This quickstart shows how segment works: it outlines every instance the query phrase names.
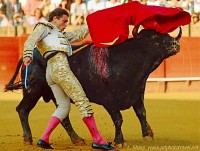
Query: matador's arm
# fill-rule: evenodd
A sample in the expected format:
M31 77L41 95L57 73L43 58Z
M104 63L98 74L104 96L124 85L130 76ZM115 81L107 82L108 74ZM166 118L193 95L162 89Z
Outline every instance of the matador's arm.
M37 42L44 38L48 33L48 31L49 27L43 23L38 23L35 27L33 31L29 36L24 45L23 58L24 59L28 57L28 58L32 58L33 56L33 50Z
M77 42L81 41L82 40L89 34L88 27L86 24L84 25L83 25L77 30L73 32L64 32L65 37L67 38L70 43Z

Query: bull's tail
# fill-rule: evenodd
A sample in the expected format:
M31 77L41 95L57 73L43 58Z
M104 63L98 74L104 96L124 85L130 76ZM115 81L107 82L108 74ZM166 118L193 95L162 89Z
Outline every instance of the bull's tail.
M5 91L10 91L14 90L21 89L23 85L21 81L14 83L16 78L18 74L20 69L23 62L23 59L21 58L18 63L14 74L12 78L11 79L8 84L5 85L4 91L7 92Z

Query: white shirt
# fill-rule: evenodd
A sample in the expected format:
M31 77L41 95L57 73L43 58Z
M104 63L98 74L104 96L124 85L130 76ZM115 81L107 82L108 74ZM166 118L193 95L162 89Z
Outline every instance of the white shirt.
M86 5L85 3L82 3L78 5L74 2L74 3L71 4L70 11L71 14L81 14L86 15L87 14L87 10Z
M109 1L107 1L106 4L106 8L108 8L120 5L120 2L115 2L114 4Z
M96 3L95 0L91 0L88 2L87 9L90 13L90 11L94 12L100 10L105 9L105 3L104 3L101 1L100 1Z

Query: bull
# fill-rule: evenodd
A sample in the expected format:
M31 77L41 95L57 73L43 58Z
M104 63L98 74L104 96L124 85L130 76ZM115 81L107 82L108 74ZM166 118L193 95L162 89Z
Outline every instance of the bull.
M150 74L161 64L163 60L179 52L180 47L179 43L182 33L181 28L176 38L171 37L169 34L161 34L153 30L142 29L138 34L137 29L132 31L134 31L134 37L127 40L123 43L112 46L105 50L97 49L95 51L93 44L86 47L81 51L69 57L69 63L73 72L76 76L82 85L84 90L90 101L103 106L110 115L115 127L115 133L114 142L121 146L125 142L121 128L123 120L120 110L125 110L132 107L136 114L140 122L142 131L142 136L145 138L153 138L153 132L146 119L146 112L144 104L144 97L146 82ZM22 64L22 58L19 62L15 73L10 81L5 87L6 91L23 88L23 97L16 109L19 115L23 131L24 142L32 143L32 136L28 118L30 112L42 96L45 102L49 102L51 100L56 104L53 94L45 79L45 73L46 63L37 50L34 50L34 56L33 61L29 66L27 83L29 84L27 90L24 85L25 69L21 69L21 76L22 82L14 83L16 77ZM83 140L74 130L70 122L69 117L66 117L61 123L70 137L73 143L75 143ZM103 65L94 64L99 62L97 53L100 57L104 56L101 61Z

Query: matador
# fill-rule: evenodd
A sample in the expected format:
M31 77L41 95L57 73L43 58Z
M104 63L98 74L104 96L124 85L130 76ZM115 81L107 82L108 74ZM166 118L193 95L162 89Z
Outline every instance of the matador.
M33 31L29 36L24 45L24 51L23 56L24 64L27 65L31 62L33 55L33 50L36 45L41 54L47 61L46 75L46 79L48 84L51 88L56 99L57 107L51 118L47 127L42 136L39 140L37 144L40 147L50 149L54 148L49 144L49 138L51 133L64 118L69 114L70 108L70 98L71 98L80 111L82 119L88 128L92 136L93 142L91 147L95 149L112 150L116 149L103 139L96 126L92 108L90 103L80 83L71 70L68 61L67 54L72 56L72 49L70 43L79 41L85 38L89 34L87 25L83 25L77 30L73 32L63 32L67 25L69 16L68 12L65 9L57 8L50 13L48 22L35 24L36 25Z

